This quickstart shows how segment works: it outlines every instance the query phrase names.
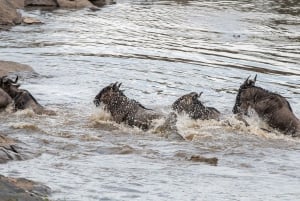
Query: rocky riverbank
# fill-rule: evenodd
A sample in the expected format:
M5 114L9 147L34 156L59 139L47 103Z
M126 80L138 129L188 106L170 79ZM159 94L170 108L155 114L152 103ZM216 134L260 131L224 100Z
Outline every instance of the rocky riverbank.
M39 7L47 8L45 7L58 8L68 8L75 9L86 8L90 8L94 10L98 10L98 6L102 6L106 4L110 4L114 3L114 0L0 0L0 29L6 28L7 26L11 26L15 25L20 24L24 21L21 15L17 10L18 9L22 9L30 7Z
M46 186L23 178L19 179L15 178L11 178L0 175L0 201L15 201L20 200L33 201L37 201L48 200L46 196L50 193L50 189ZM15 160L24 160L29 159L35 157L39 155L36 150L33 150L25 144L2 133L0 133L0 165ZM4 61L0 61L0 76L18 73L22 73L27 72L34 73L34 70L30 66L14 62Z

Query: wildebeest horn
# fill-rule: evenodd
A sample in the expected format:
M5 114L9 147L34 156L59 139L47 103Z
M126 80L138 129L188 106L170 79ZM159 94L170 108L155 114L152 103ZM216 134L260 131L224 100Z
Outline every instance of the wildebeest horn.
M117 85L120 83L116 82L115 82L112 87L113 87L113 90L118 90L120 85Z
M18 75L15 80L16 81L12 81L13 84L16 84L18 80Z
M254 82L255 84L257 77L257 73L254 78Z
M204 93L202 92L200 92L198 96L199 97Z
M118 88L121 88L119 87L123 84L121 83L119 83Z
M249 83L249 79L251 76L252 75L248 76L248 77L245 82L245 83Z

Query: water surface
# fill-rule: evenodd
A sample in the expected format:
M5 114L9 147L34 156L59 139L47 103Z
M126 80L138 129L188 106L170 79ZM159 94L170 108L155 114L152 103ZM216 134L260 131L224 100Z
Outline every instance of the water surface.
M251 127L245 127L233 117L231 112L239 85L250 75L258 74L257 85L287 97L295 113L300 115L300 69L300 6L298 1L256 1L252 0L234 1L131 1L123 0L114 5L105 6L96 12L87 10L24 11L24 15L33 16L43 21L44 25L22 26L13 27L9 32L0 32L0 59L14 61L30 65L38 72L39 76L26 76L21 79L22 86L31 92L41 104L56 111L58 116L37 116L28 111L14 113L4 112L1 118L1 131L25 142L25 145L39 151L40 155L33 159L1 165L1 174L31 179L42 182L52 188L51 200L240 200L298 200L300 196L300 177L299 166L300 141L273 131L269 133L259 129L266 126L253 114L250 119ZM139 101L148 107L167 113L171 104L181 95L194 91L203 91L202 99L206 105L213 106L222 112L222 121L192 121L182 115L177 125L181 134L191 140L182 141L168 140L151 131L146 132L113 123L105 113L94 106L92 100L102 87L116 81L121 82L126 95ZM193 155L208 157L217 157L219 161L217 166L187 160Z

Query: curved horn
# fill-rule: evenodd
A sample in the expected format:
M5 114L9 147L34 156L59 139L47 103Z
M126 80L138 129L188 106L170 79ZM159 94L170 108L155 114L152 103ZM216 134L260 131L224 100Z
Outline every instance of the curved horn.
M199 97L204 93L202 92L200 92L198 96Z
M113 87L113 90L118 90L118 82L115 82L112 87Z
M255 84L257 77L257 73L254 78L254 82Z
M16 81L12 81L13 84L16 84L18 80L18 74L15 80Z
M247 85L250 84L251 80L249 80L251 76L252 75L248 76L245 82L243 82Z
M123 84L121 83L119 83L118 88L121 88L119 87Z
M246 80L245 82L249 82L248 81L251 76L252 75L249 75Z

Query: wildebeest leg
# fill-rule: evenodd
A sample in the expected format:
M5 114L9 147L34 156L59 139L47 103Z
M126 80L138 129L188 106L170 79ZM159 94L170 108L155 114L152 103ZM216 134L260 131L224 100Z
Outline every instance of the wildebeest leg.
M265 128L259 128L262 130L266 132L271 133L271 130L269 130Z
M246 126L248 126L246 127L250 126L248 122L243 118L242 114L239 114L235 116L236 119L243 122L245 125Z

